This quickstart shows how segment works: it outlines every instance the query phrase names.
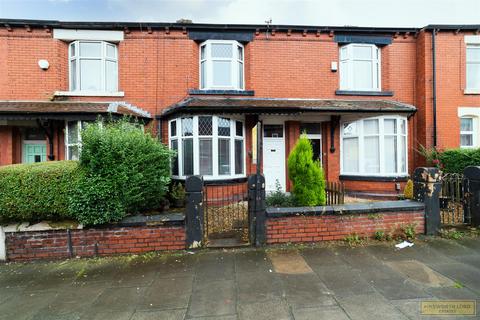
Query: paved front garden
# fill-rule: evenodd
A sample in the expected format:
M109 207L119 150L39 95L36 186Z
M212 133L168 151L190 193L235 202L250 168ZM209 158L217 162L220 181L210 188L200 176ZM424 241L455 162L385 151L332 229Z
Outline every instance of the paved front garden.
M381 243L353 248L331 243L314 246L278 247L267 249L251 249L212 251L164 255L150 254L97 259L73 259L60 262L14 263L0 265L0 319L253 319L419 319L419 302L428 299L478 299L480 295L480 238L465 237L459 240L433 239L417 240L412 248L395 250L392 243Z

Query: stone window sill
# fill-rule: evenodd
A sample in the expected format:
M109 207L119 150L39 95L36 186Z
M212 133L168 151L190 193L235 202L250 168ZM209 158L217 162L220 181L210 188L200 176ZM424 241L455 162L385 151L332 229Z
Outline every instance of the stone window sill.
M393 91L364 91L346 90L336 90L335 93L337 95L359 96L392 96L394 95Z
M124 97L125 93L121 91L117 92L100 92L80 91L56 91L53 96L79 96L100 97Z
M255 91L251 90L214 90L208 89L204 90L194 89L190 89L189 92L190 95L228 95L249 96L253 96Z
M480 89L465 89L464 92L464 94L469 95L480 95Z

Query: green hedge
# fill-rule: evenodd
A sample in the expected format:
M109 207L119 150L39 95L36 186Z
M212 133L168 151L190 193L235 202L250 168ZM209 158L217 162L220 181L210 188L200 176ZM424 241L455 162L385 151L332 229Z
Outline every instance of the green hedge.
M151 134L140 129L137 124L131 123L125 120L108 123L97 123L89 125L82 131L82 150L80 158L80 166L85 175L72 197L70 209L76 214L78 220L85 224L100 224L120 220L128 213L135 213L152 210L159 208L167 191L170 180L170 160L171 152Z
M49 162L30 164L23 164L0 167L0 221L28 221L33 222L45 219L52 220L70 219L75 217L69 212L69 197L72 193L80 176L78 168L78 163L74 161L58 161L54 162Z
M462 173L465 168L469 166L480 166L480 148L478 149L453 149L440 152L437 155L439 161L439 165L442 171L448 173Z

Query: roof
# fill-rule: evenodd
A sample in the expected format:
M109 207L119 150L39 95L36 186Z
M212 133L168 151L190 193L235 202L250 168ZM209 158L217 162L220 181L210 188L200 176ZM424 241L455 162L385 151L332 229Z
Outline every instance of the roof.
M389 100L347 100L325 99L305 99L273 98L226 98L204 97L189 97L166 109L157 118L166 117L175 113L200 113L204 112L223 113L238 113L251 114L274 113L295 113L318 112L326 112L335 114L350 113L402 113L411 114L415 112L416 108L412 105Z
M0 19L0 25L14 27L23 27L28 26L32 27L47 28L84 29L116 30L135 29L145 29L149 28L154 29L166 28L184 30L200 30L231 31L235 30L250 31L264 31L274 29L278 31L284 30L301 31L341 32L378 33L417 32L423 29L430 30L434 29L439 30L468 30L473 31L480 30L480 25L476 24L462 24L458 25L448 24L432 24L422 27L370 27L348 26L288 25L281 25L273 24L269 26L265 24L219 24L199 23L177 22L173 23L169 22L119 22L97 21L71 21L49 20L15 19Z
M11 27L19 26L24 27L26 26L44 28L89 29L117 30L132 29L145 29L149 28L156 29L162 28L194 30L205 30L226 31L239 30L252 32L270 30L274 29L278 31L284 30L301 31L319 31L328 32L332 31L347 32L358 32L369 33L373 32L377 33L416 32L420 28L410 27L368 27L346 26L323 26L301 25L282 25L272 24L268 26L265 24L219 24L178 22L174 23L168 22L117 22L95 21L70 21L48 20L10 19L0 19L0 25L7 25Z
M87 102L77 101L73 102L69 101L0 101L0 119L14 120L37 119L80 119L95 118L99 115L110 115L118 117L125 116L131 116L147 120L151 118L151 114L139 108L125 102Z

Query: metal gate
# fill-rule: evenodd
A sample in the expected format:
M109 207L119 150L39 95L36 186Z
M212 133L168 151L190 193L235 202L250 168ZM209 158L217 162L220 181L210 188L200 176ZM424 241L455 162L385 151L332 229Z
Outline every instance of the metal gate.
M244 245L248 245L249 239L248 202L247 184L246 183L227 184L209 184L204 186L204 241L208 247L224 247Z
M470 211L467 206L466 197L469 195L466 191L468 187L468 180L466 180L462 174L455 174L449 173L442 176L442 187L440 195L440 207L441 221L442 225L457 225L470 224Z

